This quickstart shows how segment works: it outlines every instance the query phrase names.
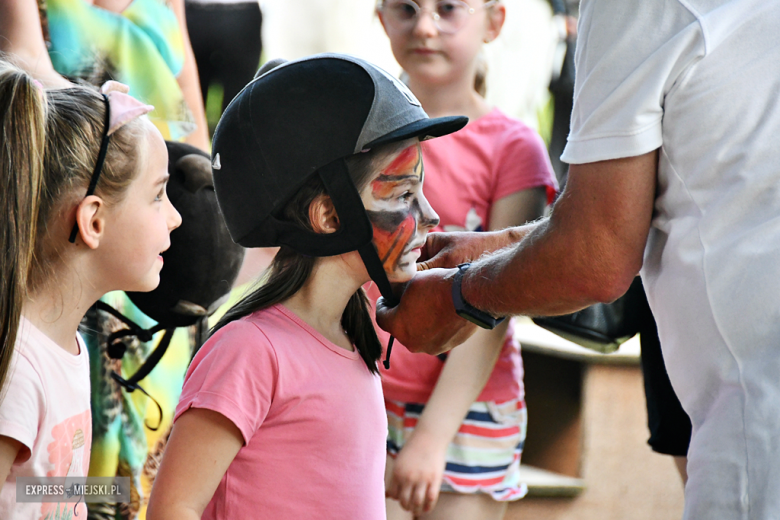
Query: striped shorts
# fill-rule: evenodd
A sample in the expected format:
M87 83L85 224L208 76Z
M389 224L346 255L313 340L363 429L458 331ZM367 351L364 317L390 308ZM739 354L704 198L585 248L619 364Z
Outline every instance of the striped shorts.
M499 403L491 402L476 402L472 404L464 421L448 447L441 491L467 494L476 493L487 493L496 501L510 501L522 498L527 492L526 485L519 480L520 460L526 436L527 416L524 400L514 400ZM388 422L387 452L392 458L400 451L416 425L418 419L424 408L423 404L394 401L385 399Z

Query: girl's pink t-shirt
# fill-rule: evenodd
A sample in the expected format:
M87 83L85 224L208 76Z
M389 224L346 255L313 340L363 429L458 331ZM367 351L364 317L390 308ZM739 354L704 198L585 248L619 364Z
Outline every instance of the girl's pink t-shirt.
M18 502L16 495L16 477L86 477L89 469L92 435L90 396L89 354L82 339L77 333L78 355L68 353L22 316L17 336L6 388L0 396L0 435L15 439L23 445L0 492L0 519L37 520L47 518L86 518L87 510L85 502Z
M371 374L357 351L350 352L333 344L282 305L275 305L227 325L214 334L197 353L186 375L182 394L174 420L191 407L213 410L231 420L241 432L245 443L227 470L203 515L204 519L251 518L257 520L308 518L331 520L350 518L372 520L385 520L384 486L385 444L387 424L379 376Z
M490 213L494 202L525 189L546 187L548 202L552 202L558 187L544 142L536 132L518 120L510 118L497 109L493 109L490 113L472 122L458 132L422 143L425 177L423 189L426 197L441 219L439 231L484 231L490 229ZM408 402L424 403L428 401L443 367L443 362L435 356L411 353L402 345L396 342L392 351L390 371L381 367L384 393L387 399ZM523 368L518 344L513 338L513 328L511 322L502 349L491 376L476 401L502 401L524 398L523 382ZM372 283L368 293L372 302L380 295ZM382 343L386 346L389 335L377 328Z

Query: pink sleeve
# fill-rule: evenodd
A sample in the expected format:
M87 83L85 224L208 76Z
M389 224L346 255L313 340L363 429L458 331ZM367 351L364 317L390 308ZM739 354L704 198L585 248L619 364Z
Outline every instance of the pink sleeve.
M497 151L494 176L496 180L493 196L493 202L522 190L545 186L547 190L548 203L552 202L557 191L558 187L544 142L536 132L527 126L514 126L507 131L503 140Z
M3 399L0 403L0 435L8 437L18 441L28 449L17 455L16 463L25 462L29 457L37 435L41 419L45 413L46 403L43 388L43 384L39 376L28 359L20 355L15 355L12 361L5 389L0 395Z
M185 378L181 397L174 416L174 422L190 407L207 409L220 413L234 423L240 431L246 445L264 421L272 402L278 379L278 363L273 347L263 332L253 323L243 320L237 320L223 327L205 343L193 360Z

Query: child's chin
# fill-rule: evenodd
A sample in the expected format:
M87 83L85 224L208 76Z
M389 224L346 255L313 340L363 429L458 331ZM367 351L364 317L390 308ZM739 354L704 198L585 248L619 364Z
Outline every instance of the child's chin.
M143 282L139 283L137 288L131 289L132 292L150 292L154 290L159 286L160 282L160 278L158 273L158 275L152 278L151 276L149 280L144 280Z
M400 267L395 270L391 273L386 273L389 281L392 283L404 283L410 281L413 277L416 272L416 264L411 262L409 266Z

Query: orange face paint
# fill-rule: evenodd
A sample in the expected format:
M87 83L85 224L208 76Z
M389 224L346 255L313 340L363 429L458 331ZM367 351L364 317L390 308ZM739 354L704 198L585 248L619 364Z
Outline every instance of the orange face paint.
M405 149L385 168L381 171L379 176L372 183L372 194L376 199L385 200L392 196L393 190L400 184L414 180L422 182L424 175L423 165L421 152L418 144Z
M371 183L371 193L373 202L366 202L366 208L373 227L373 242L386 273L390 274L405 267L404 257L410 250L410 243L417 234L419 223L424 220L428 223L422 211L417 197L424 177L424 172L420 145L416 144L401 151L379 174Z
M398 262L405 252L407 244L414 235L417 227L417 219L412 212L392 212L388 211L378 212L368 212L374 230L373 241L380 259L386 272L390 273L399 267Z

